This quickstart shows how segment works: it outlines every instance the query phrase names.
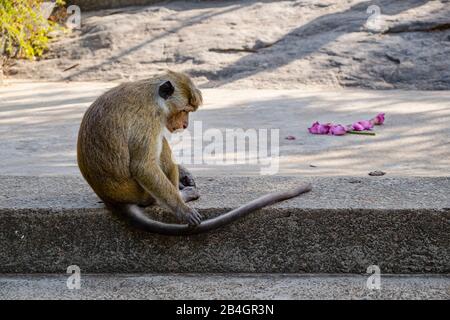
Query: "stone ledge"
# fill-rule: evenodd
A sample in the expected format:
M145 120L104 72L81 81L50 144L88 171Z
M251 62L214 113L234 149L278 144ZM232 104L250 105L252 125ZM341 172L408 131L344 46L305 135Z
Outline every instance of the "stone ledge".
M281 190L305 181L313 182L314 190L308 194L261 210L233 224L207 234L177 238L149 234L131 229L121 220L107 212L82 179L78 177L25 177L1 176L0 181L0 273L60 273L73 264L80 266L83 271L92 273L215 272L328 273L364 273L369 265L379 265L383 273L450 273L450 179L446 177L427 178L373 177L223 177L199 178L198 183L203 198L192 204L206 216L220 214L269 191ZM148 213L160 217L165 214L155 208L148 208Z
M291 274L287 275L271 274L168 274L118 274L108 275L104 274L88 275L81 273L81 290L69 290L66 285L68 275L0 275L0 298L5 299L107 299L195 299L238 299L242 300L253 299L406 299L439 299L446 300L450 299L450 277L435 275L381 275L381 290L366 288L368 275L309 275Z

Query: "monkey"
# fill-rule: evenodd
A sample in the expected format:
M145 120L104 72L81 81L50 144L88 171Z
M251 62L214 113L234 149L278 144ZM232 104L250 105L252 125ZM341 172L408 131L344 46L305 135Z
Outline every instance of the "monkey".
M77 144L77 157L78 165L83 177L98 196L111 211L127 218L132 225L145 231L165 235L187 235L205 232L221 227L265 206L300 195L311 190L310 184L297 187L292 190L268 194L220 216L203 221L201 216L197 210L187 205L187 202L199 199L199 194L191 174L185 169L175 163L170 147L164 133L166 129L170 132L187 129L189 120L189 113L196 111L203 102L201 91L196 87L190 77L183 73L168 71L160 75L147 79L124 83L106 92L96 99L86 111L81 122ZM175 215L181 223L177 224L159 222L146 216L142 208L153 204L158 204Z

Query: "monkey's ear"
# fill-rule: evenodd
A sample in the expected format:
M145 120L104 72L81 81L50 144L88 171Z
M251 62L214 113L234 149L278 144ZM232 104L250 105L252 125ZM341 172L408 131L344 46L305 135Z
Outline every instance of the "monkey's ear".
M167 81L165 82L159 86L159 90L158 92L160 97L161 97L165 100L166 100L173 94L175 89L171 83L170 81Z

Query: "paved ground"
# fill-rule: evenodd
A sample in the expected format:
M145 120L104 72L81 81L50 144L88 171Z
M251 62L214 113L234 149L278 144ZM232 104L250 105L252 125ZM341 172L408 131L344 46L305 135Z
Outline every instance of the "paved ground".
M391 91L345 90L327 91L316 89L292 90L242 90L204 89L206 105L192 116L190 133L203 132L208 129L217 128L224 134L226 128L258 129L271 128L280 130L280 145L279 174L290 175L365 175L374 170L383 170L389 175L414 176L449 176L450 169L450 91ZM116 83L82 82L61 83L41 82L13 82L0 88L0 160L1 164L0 175L79 175L76 163L76 138L81 117L88 105L99 95ZM386 124L376 128L376 137L349 135L344 137L316 136L308 133L307 129L316 119L321 122L334 121L345 124L372 117L379 112L386 112ZM203 164L200 157L200 164L188 166L198 175L252 175L261 173L261 167L268 166L269 162L250 165ZM203 130L194 130L193 121L202 121ZM289 135L296 136L296 140L283 139Z
M68 290L66 283L69 275L0 275L0 299L450 299L450 277L427 275L421 276L381 275L381 290L367 289L367 283L368 275L315 275L233 274L147 275L85 275L81 274L81 289Z

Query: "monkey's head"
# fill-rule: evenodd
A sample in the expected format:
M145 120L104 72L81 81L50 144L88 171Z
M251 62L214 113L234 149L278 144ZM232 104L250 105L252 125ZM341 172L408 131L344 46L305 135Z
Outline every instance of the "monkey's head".
M183 130L188 127L189 117L189 113L197 110L202 103L202 96L200 91L194 84L190 78L186 74L169 71L164 78L166 79L159 85L158 94L164 101L167 117L166 126L169 131L172 132L179 130Z

